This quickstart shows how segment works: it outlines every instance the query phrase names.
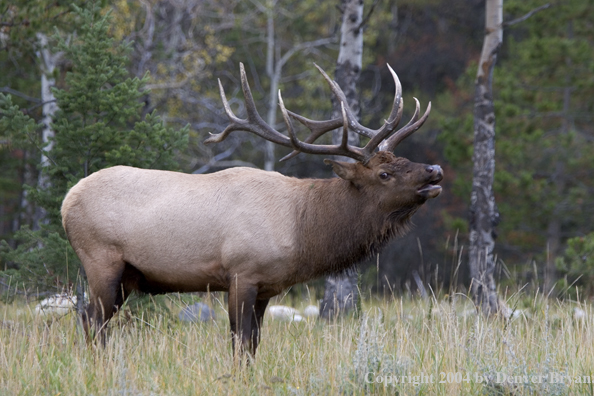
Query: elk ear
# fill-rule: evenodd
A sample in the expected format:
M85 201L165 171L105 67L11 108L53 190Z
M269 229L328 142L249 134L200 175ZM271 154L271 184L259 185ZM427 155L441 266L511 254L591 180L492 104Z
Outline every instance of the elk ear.
M353 181L357 174L357 163L345 162L336 161L328 159L324 159L324 163L332 166L334 171L336 175L345 180L349 181Z

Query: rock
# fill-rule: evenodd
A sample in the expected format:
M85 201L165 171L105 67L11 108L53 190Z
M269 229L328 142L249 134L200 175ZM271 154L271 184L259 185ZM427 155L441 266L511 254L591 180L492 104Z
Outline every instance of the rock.
M41 301L35 308L35 313L39 315L47 315L54 314L63 315L75 309L77 300L77 297L66 293L62 293L47 298Z
M274 319L288 321L302 321L303 319L299 311L291 307L284 306L280 305L275 305L268 307L266 313Z
M576 307L574 309L573 315L574 319L585 319L587 315L585 311L583 309Z
M207 322L211 320L215 320L215 311L206 304L199 302L186 307L181 310L178 316L180 321L185 322Z
M310 305L306 307L303 312L303 316L307 318L314 318L319 316L320 310L319 312L319 307L314 305Z

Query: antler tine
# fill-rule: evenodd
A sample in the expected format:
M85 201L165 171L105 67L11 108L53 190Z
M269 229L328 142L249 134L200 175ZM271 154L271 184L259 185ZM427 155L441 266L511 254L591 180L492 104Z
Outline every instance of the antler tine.
M387 65L393 77L395 85L395 93L393 105L391 112L384 124L379 130L373 130L363 126L359 123L349 107L344 105L345 111L342 119L337 118L332 120L320 121L311 120L295 113L289 112L290 116L309 128L312 132L303 142L312 143L325 133L340 127L345 122L344 117L346 116L347 123L351 130L359 134L370 138L369 142L363 149L367 158L371 156L376 147L381 144L384 139L392 133L397 126L401 119L403 110L402 89L399 79L397 75L390 65ZM323 69L314 63L315 66L327 82L333 93L342 104L348 103L345 94L337 83L331 79ZM294 151L282 160L291 158L297 155L299 151Z
M223 103L224 109L229 119L233 120L235 122L239 122L242 120L236 116L235 115L231 109L230 105L226 97L225 91L221 81L219 77L218 79L219 91L221 99Z
M288 114L294 119L298 121L305 126L312 132L304 141L310 143L314 141L325 133L333 130L342 126L343 124L343 118L337 118L329 120L317 121L319 120L312 120L288 110Z
M419 116L420 110L420 104L417 98L413 98L415 101L416 107L412 117L406 125L389 138L385 140L380 144L379 149L387 152L391 145L391 151L397 146L389 143L392 142L398 137L399 132L407 129L411 125L417 121ZM401 140L404 138L400 139Z
M297 137L292 125L292 123L287 113L282 97L280 89L278 92L279 106L281 110L285 123L286 123L290 141L295 150L299 150L300 146L300 142ZM283 158L281 161L285 160Z
M367 144L364 149L370 154L395 130L402 117L403 110L402 87L399 79L397 75L388 63L387 66L391 73L395 84L395 93L393 105L389 118L384 121L384 125L376 131L374 131L375 134Z
M283 157L279 160L279 162L283 162L288 160L294 157L300 153L301 152L297 150L293 150L291 153Z
M262 124L264 122L257 111L255 102L248 82L247 77L245 70L244 64L240 62L240 77L242 89L244 95L246 106L246 110L248 114L248 119L261 120Z
M288 137L277 131L267 124L266 124L257 111L256 106L247 79L243 63L240 63L240 67L241 83L246 103L247 119L241 119L234 115L227 100L222 84L219 79L219 88L221 97L225 110L230 122L223 132L216 134L211 134L211 137L204 141L205 144L216 143L220 142L226 138L231 132L239 130L248 131L274 143L288 147L293 147Z
M314 65L322 75L324 77L333 93L339 100L340 102L345 103L345 108L348 119L349 126L352 130L358 134L371 138L375 137L375 131L363 126L358 122L356 117L348 105L348 102L346 96L339 85L335 81L331 79L328 75L321 67L314 63ZM335 128L339 127L342 123L335 127Z
M218 79L219 89L220 96L224 107L225 112L230 120L234 123L241 123L243 120L235 116L226 97L226 95L220 79ZM211 137L204 141L205 144L217 143L225 139L231 132L236 129L229 128L232 126L230 124L222 133L216 134L210 133Z
M345 105L345 111L350 129L359 134L370 138L370 140L363 149L367 159L371 156L373 152L396 128L401 119L403 111L402 88L399 78L391 66L388 63L388 68L393 78L395 85L395 94L392 109L383 126L377 130L373 130L364 126L359 123L349 107ZM306 140L313 142L320 136L328 131L339 127L339 119L324 121L323 122L313 121L301 116L291 114L291 116L310 128L315 127L317 128ZM330 78L323 69L314 63L315 66L325 79L330 87L334 95L343 103L347 103L346 96L338 84ZM297 154L291 153L292 157Z
M339 118L329 120L319 121L309 119L293 112L287 109L289 116L298 121L313 132L302 142L308 143L312 143L324 134L339 127L343 124L343 120ZM284 161L294 157L300 152L295 150L289 154L281 159L280 161Z
M341 102L341 111L343 122L343 131L341 143L340 147L346 150L348 150L348 120L346 111L345 107L345 102Z
M302 152L312 154L340 155L350 157L363 162L367 157L361 148L348 146L348 127L346 111L343 105L343 121L344 129L342 141L340 145L316 145L299 141L293 128L289 113L285 107L280 90L279 91L279 105L289 133L291 144L297 152ZM294 152L284 157L279 161L284 161L295 156Z
M416 104L416 109L414 114L409 123L399 130L393 135L388 139L383 142L380 147L380 150L389 151L393 151L398 144L403 140L421 127L427 119L431 110L431 102L429 102L427 108L425 112L421 118L417 120L418 116L420 112L420 105L418 100L414 97Z
M312 132L303 142L306 143L312 143L319 137L328 131L333 130L340 126L338 123L339 121L343 127L342 143L340 147L347 150L348 142L348 119L343 101L341 103L341 108L342 118L324 121L317 121L310 120L302 116L287 110L289 116L300 121L305 125L309 127ZM297 150L295 150L280 160L280 161L284 161L294 157L301 152ZM317 124L310 126L310 122Z
M392 110L388 118L388 122L398 124L402 116L402 87L399 79L396 73L391 66L387 64L388 69L392 75L395 85L395 96Z

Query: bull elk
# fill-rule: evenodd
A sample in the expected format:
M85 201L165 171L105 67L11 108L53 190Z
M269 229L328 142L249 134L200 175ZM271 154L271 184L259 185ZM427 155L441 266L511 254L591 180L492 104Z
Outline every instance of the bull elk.
M325 159L339 177L330 179L298 179L271 172L246 168L233 168L206 175L195 175L119 166L101 170L78 182L65 197L61 210L65 231L85 270L89 285L90 301L82 320L86 332L99 333L133 290L147 293L228 291L228 310L234 351L246 351L254 355L259 342L263 315L270 298L292 285L322 276L341 272L376 251L394 237L404 233L412 215L427 199L439 196L443 174L440 166L415 163L392 154L394 147L421 126L430 114L430 103L420 119L419 103L416 99L416 110L409 124L395 132L402 114L401 86L395 72L390 68L396 87L391 115L379 129L373 130L361 125L348 107L343 90L318 67L334 94L342 103L342 117L323 121L311 120L285 109L279 90L279 102L288 132L288 137L274 129L258 115L244 69L240 64L241 82L247 109L247 119L240 119L233 114L219 79L221 98L230 123L222 133L211 136L205 143L219 143L235 130L248 131L274 143L295 149L287 158L302 153L346 156L357 160L350 163ZM323 133L342 127L343 141L337 145L313 144ZM370 139L364 147L350 146L347 141L348 129ZM297 138L292 119L304 125L312 132L303 142Z

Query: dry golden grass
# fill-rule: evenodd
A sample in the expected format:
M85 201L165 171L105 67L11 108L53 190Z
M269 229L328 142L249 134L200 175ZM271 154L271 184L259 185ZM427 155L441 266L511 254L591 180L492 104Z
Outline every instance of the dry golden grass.
M346 318L333 325L315 321L292 323L265 320L263 338L256 360L248 367L234 367L228 333L228 322L221 304L214 304L218 314L216 323L182 324L175 318L181 302L175 295L168 298L171 314L154 312L139 316L121 315L111 323L107 345L103 347L87 346L72 314L61 317L38 317L33 312L33 304L18 303L0 304L0 395L277 395L395 394L408 395L559 394L594 395L593 384L550 383L551 376L567 375L594 378L594 314L590 306L578 305L587 313L584 319L574 318L573 311L577 303L547 300L539 295L513 301L521 310L514 320L488 319L475 315L466 296L457 295L453 298L420 300L401 298L382 300L367 299L363 304L363 314L357 318ZM502 375L515 376L516 383L495 383ZM404 374L404 384L378 383L377 379L401 379ZM413 384L415 377L422 375L427 383Z

